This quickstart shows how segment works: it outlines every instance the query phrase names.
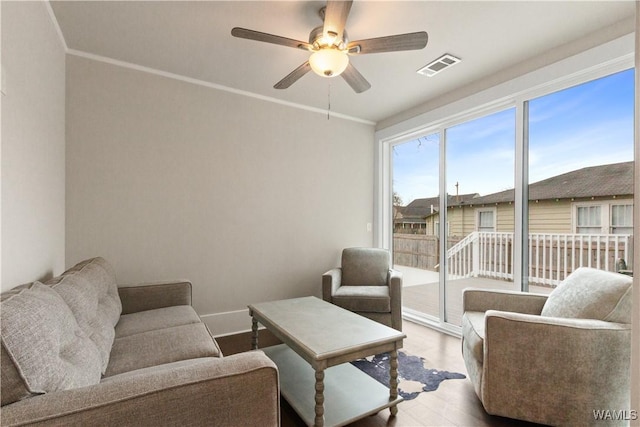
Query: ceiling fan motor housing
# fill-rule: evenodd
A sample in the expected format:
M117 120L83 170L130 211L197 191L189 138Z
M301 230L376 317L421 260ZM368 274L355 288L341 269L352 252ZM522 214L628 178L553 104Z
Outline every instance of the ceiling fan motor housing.
M337 40L337 35L332 39L328 39L324 37L323 25L315 28L310 32L309 39L309 43L313 46L314 50L329 47L335 48L340 50L344 50L348 42L348 38L346 30L343 30L343 35L342 40Z

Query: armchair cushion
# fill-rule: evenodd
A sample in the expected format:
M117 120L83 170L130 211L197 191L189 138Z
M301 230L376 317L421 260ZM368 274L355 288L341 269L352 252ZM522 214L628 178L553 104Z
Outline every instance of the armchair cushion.
M568 276L557 288L552 291L543 307L541 315L549 317L574 318L592 319L618 323L631 323L631 306L632 278L624 275L585 267L581 267Z
M343 250L341 263L342 271L342 285L353 286L388 286L388 281L390 265L390 255L387 250L376 248L347 248Z
M349 311L360 312L389 313L391 310L391 299L389 293L389 287L385 286L340 286L333 295L333 303Z
M465 312L462 321L462 333L465 338L464 344L481 365L483 362L483 350L485 334L485 312Z

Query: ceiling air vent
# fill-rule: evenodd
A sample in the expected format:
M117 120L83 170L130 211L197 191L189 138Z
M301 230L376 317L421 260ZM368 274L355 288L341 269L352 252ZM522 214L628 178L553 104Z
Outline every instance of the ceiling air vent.
M461 59L449 54L444 54L444 55L433 61L424 67L418 70L417 73L430 77L460 62Z

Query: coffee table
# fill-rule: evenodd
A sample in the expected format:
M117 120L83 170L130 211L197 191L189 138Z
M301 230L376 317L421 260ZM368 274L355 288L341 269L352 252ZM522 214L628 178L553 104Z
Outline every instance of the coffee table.
M402 345L405 334L329 303L315 297L304 297L249 305L250 314L252 318L252 349L258 349L258 324L260 323L281 340L284 344L261 349L277 364L279 370L281 394L308 425L321 426L325 425L342 426L389 407L392 415L397 413L397 404L403 400L398 394L398 369L397 351ZM386 387L357 368L347 362L385 352L390 353L390 385Z

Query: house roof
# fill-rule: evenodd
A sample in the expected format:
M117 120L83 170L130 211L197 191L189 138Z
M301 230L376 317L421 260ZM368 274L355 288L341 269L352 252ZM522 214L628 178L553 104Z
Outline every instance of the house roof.
M400 211L404 219L415 218L420 218L422 219L434 213L438 212L439 208L439 198L437 195L436 197L424 198L414 200L406 206L401 208ZM478 192L469 194L457 195L448 195L448 204L464 204L479 196Z
M601 197L624 196L633 195L633 184L634 162L627 162L587 167L558 175L529 185L529 200L544 200ZM491 204L514 202L514 189L507 190L483 196L474 193L457 196L449 195L448 206ZM417 218L424 218L438 212L439 202L439 197L433 197L414 200L405 207L398 207L404 219Z
M633 174L634 162L619 163L587 167L552 177L529 185L529 200L542 200L576 198L605 197L633 195ZM473 199L473 204L501 203L514 201L514 188L484 196Z

